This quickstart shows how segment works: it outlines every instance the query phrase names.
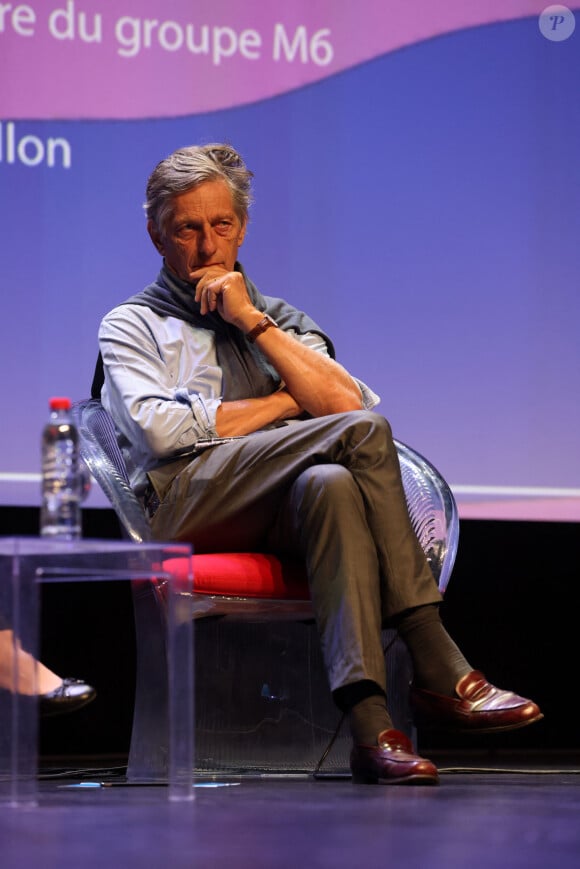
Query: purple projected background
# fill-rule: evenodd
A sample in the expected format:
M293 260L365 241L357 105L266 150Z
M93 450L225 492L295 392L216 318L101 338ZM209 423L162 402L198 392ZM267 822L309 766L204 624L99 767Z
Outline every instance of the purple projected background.
M241 150L256 176L251 225L240 258L260 289L304 307L333 336L340 361L382 395L381 411L390 420L396 437L425 454L452 484L463 517L580 519L579 299L580 79L579 31L559 43L543 37L537 22L543 4L514 2L513 19L450 31L382 54L372 45L366 58L353 59L281 94L210 112L141 120L70 120L18 114L18 71L24 68L16 48L6 51L9 23L0 32L0 72L12 95L0 110L0 226L3 252L2 383L4 418L0 433L0 503L38 504L39 439L50 394L69 394L74 401L88 394L97 351L96 332L102 315L154 278L160 261L146 235L141 208L146 177L157 161L177 147L194 142L228 140ZM481 21L491 20L498 3L478 3ZM49 139L63 139L69 149L55 149L54 165L49 165ZM345 11L345 3L316 4L321 9ZM291 21L306 20L305 5L300 4ZM46 145L45 156L34 165L40 141ZM383 16L400 5L382 2ZM78 2L74 12L96 6ZM105 503L94 492L89 503ZM332 38L330 11L325 20Z

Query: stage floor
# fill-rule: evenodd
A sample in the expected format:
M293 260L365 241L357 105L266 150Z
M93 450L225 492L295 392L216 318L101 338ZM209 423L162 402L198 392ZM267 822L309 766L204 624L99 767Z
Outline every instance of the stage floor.
M41 777L39 805L33 808L2 807L0 814L0 865L5 869L28 866L56 869L106 867L129 869L200 867L311 869L324 867L448 869L461 866L467 869L580 867L580 765L577 758L556 757L519 761L513 765L504 759L490 767L482 757L435 758L441 773L440 787L384 787L352 784L349 779L271 778L197 780L192 803L169 803L165 786L126 786L118 769L104 766L61 775L56 767Z

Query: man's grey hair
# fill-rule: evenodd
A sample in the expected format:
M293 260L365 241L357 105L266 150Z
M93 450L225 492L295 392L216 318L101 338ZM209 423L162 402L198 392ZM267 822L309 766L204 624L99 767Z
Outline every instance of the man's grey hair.
M247 220L249 207L252 201L251 186L252 173L246 166L240 154L231 145L214 143L201 146L191 146L177 150L159 163L150 175L146 189L146 201L143 206L148 220L152 220L161 232L165 231L167 221L171 213L173 198L207 181L222 180L226 182L231 192L235 214L243 224Z

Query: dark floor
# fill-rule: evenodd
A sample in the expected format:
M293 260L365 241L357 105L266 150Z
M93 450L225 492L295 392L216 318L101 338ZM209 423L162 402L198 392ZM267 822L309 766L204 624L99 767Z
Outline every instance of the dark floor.
M0 816L0 866L4 869L27 866L54 869L102 867L172 867L264 867L312 869L316 867L408 867L488 869L492 867L559 867L580 867L580 764L569 762L575 758L522 759L515 766L494 756L495 768L485 767L486 757L436 758L441 772L441 787L384 787L352 784L348 779L316 781L309 779L237 779L196 782L192 803L169 803L165 787L123 786L118 772L105 767L78 777L41 778L39 804L34 808L1 807Z

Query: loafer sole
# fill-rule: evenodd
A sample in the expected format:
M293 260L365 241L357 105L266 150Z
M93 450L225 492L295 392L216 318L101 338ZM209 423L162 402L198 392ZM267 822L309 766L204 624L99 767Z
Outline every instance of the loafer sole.
M377 777L352 774L352 780L353 784L361 784L396 785L401 786L408 785L439 786L439 777L421 774L415 774L398 777Z
M476 723L469 725L464 724L458 720L438 721L428 718L421 718L417 717L417 724L424 729L435 730L443 730L466 734L485 734L499 732L505 732L522 728L535 723L544 718L543 712L535 716L535 717L503 725L501 724L487 726L481 726Z

